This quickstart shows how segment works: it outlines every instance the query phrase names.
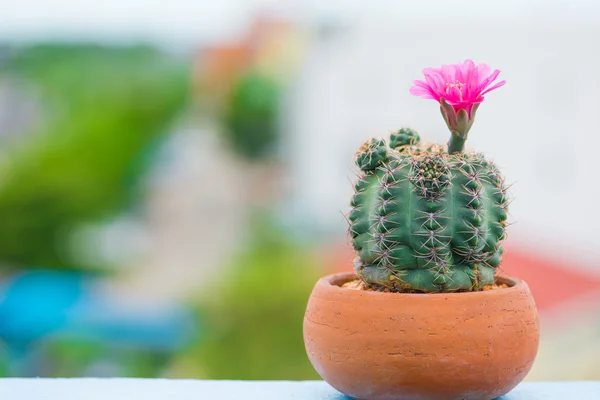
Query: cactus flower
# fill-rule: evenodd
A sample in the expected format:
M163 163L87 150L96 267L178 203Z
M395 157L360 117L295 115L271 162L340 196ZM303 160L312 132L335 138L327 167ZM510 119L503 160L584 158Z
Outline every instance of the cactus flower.
M410 93L417 96L438 101L440 105L442 114L453 136L456 140L453 147L452 138L449 147L449 152L461 152L466 138L474 120L476 111L483 99L485 94L504 85L507 81L494 82L500 73L497 69L492 72L490 66L486 64L475 65L472 60L467 60L460 64L444 65L440 68L424 68L423 73L426 81L414 80L414 86L410 88Z
M466 60L462 64L444 65L440 68L426 68L422 71L425 77L425 81L415 80L414 85L410 90L411 94L421 97L439 101L443 98L457 112L461 109L465 109L470 114L474 105L483 101L485 94L504 85L506 81L500 81L489 87L497 78L500 73L497 69L492 72L490 66L486 64L475 65L472 60Z

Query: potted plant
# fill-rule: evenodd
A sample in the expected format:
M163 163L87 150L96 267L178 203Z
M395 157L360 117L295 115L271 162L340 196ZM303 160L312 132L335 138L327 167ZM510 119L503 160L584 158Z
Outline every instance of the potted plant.
M321 377L338 390L353 398L369 400L412 399L492 399L507 393L527 375L537 354L539 335L537 310L528 286L523 280L497 273L502 256L509 199L503 178L497 167L482 154L465 150L464 146L476 112L486 93L503 85L505 80L494 84L500 71L468 60L462 63L423 70L426 81L415 81L410 93L437 101L451 135L447 146L421 143L418 133L408 128L391 134L389 144L381 138L369 139L356 153L355 161L360 171L351 202L349 234L356 253L353 272L321 277L310 296L304 320L304 339L308 357Z

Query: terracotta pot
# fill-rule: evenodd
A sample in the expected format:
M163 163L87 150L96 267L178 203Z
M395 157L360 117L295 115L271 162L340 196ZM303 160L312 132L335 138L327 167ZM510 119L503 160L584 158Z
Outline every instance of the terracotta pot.
M365 291L342 288L342 284L357 278L352 272L326 276L318 281L310 297L304 320L304 340L309 359L322 378L339 391L353 398L366 400L429 399L470 399L481 400L492 399L507 393L523 380L530 369L537 353L539 341L538 317L534 301L526 283L511 277L499 277L498 282L508 284L509 288L478 292L441 294L406 294Z

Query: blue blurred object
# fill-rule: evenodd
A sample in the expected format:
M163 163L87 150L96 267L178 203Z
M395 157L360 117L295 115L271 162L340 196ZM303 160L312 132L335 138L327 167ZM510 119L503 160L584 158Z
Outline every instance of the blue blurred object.
M67 317L68 310L74 306L82 297L84 278L81 274L70 272L61 272L40 270L21 273L4 283L5 288L0 288L0 338L9 342L13 341L24 342L36 340L58 330L68 324Z
M7 279L0 287L0 341L5 342L8 354L9 375L36 376L44 374L43 366L59 364L61 360L44 360L44 348L54 342L74 341L88 343L103 350L103 355L113 353L131 357L132 352L139 351L161 355L171 354L184 346L196 332L196 324L190 310L177 305L148 304L142 307L124 304L102 295L96 289L102 278L79 272L51 270L29 270Z

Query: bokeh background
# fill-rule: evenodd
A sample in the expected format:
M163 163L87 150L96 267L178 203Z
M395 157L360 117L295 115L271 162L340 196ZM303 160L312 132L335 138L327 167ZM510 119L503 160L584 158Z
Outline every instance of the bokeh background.
M542 338L539 357L527 380L600 380L600 188L598 181L598 121L600 78L600 3L593 1L396 1L142 0L5 0L0 7L0 376L116 376L227 379L318 379L304 353L301 326L307 298L319 275L351 269L352 252L347 239L344 216L352 190L352 155L364 140L409 125L428 140L447 141L447 131L436 104L407 94L413 79L421 78L421 68L472 59L498 67L509 84L486 97L467 145L490 155L514 184L511 222L502 269L528 281L541 312Z

